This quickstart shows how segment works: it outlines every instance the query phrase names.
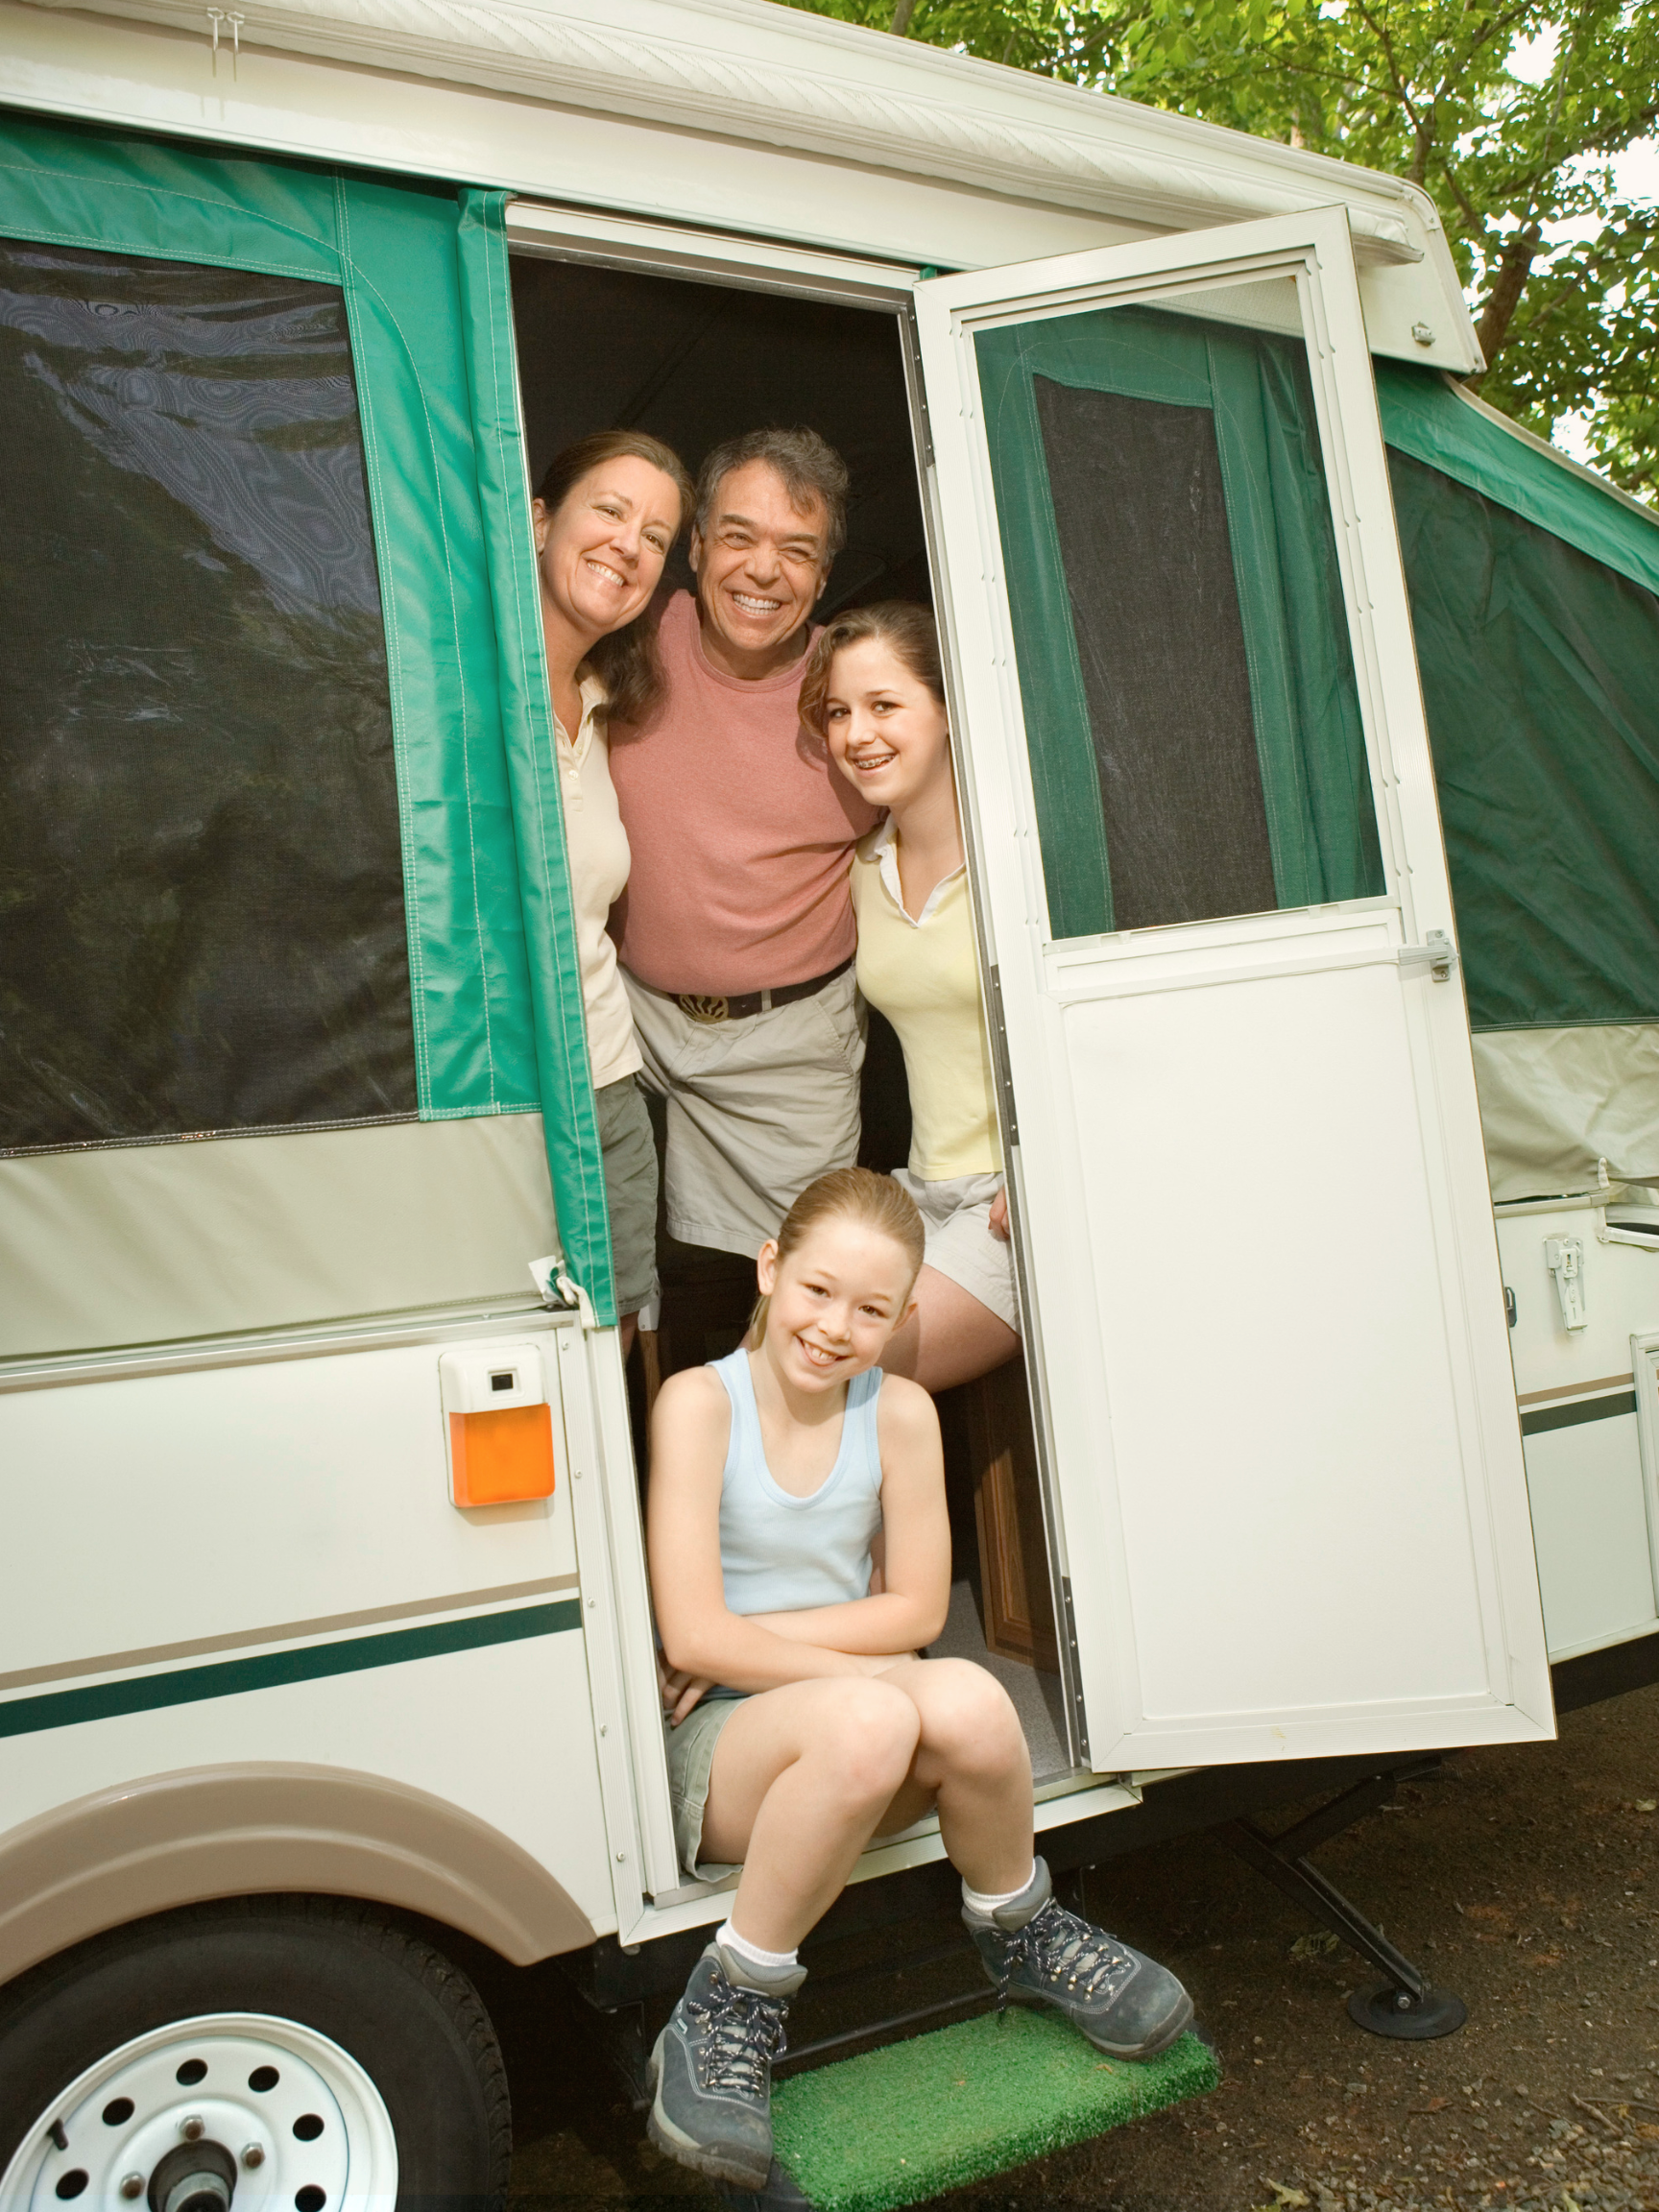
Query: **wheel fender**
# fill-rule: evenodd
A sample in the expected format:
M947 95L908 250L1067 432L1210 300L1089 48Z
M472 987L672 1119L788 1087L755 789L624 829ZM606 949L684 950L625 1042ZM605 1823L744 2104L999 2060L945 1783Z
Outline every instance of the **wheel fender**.
M180 1906L236 1895L306 1892L349 1896L407 1910L466 1933L517 1965L588 1945L597 1933L560 1884L519 1845L460 1807L403 1784L366 1772L311 1765L248 1764L180 1769L130 1781L74 1800L0 1836L0 1981L110 1927Z

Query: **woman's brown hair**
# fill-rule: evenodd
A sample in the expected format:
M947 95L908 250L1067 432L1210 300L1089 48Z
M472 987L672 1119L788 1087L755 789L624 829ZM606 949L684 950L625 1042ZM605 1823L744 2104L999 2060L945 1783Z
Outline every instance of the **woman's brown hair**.
M825 734L825 717L833 660L838 652L870 639L886 644L916 680L924 685L943 707L945 696L935 618L927 609L911 602L888 601L849 611L833 618L821 632L809 655L800 692L800 710L803 721L821 737Z
M595 718L626 723L641 723L656 706L662 686L656 632L661 609L655 601L627 626L596 640L584 659L584 666L603 682L609 701ZM647 433L626 428L595 432L563 448L550 463L535 493L551 518L587 474L609 462L623 458L639 458L670 477L680 497L680 519L675 535L691 517L696 493L687 470L670 446Z
M830 1219L849 1218L885 1235L902 1248L909 1263L911 1288L925 1256L925 1232L921 1214L907 1192L890 1176L855 1166L830 1171L805 1187L790 1208L777 1236L779 1263L790 1257L816 1225ZM751 1316L750 1340L757 1346L764 1334L770 1296L760 1296Z

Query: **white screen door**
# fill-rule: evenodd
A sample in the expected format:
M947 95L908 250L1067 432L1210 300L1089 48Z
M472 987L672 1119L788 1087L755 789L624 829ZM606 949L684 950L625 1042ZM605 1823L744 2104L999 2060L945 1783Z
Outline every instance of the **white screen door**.
M1505 1322L1460 977L1448 878L1347 219L1336 208L921 283L916 297L964 787L1012 1092L1010 1164L1090 1761L1098 1771L1546 1738L1554 1727Z

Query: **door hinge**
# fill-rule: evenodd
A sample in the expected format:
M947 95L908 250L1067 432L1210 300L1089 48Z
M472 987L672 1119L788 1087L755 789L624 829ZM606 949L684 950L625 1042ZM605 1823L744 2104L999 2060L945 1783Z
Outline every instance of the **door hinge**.
M1075 1625L1070 1578L1063 1575L1059 1578L1066 1637L1070 1658L1070 1671L1072 1693L1072 1712L1080 1761L1085 1767L1090 1764L1090 1744L1085 1702L1081 1687L1080 1663Z
M924 472L934 469L935 459L926 391L914 308L911 303L900 318L909 371L908 383L915 425Z
M1435 982L1447 982L1458 962L1458 956L1446 931L1436 929L1427 931L1423 945L1407 945L1398 949L1396 957L1403 974L1413 975L1427 969Z
M1017 1110L1009 1066L1009 1053L998 969L995 963L987 968L989 1009L995 1031L994 1055L1001 1099L1007 1142L1010 1149L1017 1148L1020 1142Z

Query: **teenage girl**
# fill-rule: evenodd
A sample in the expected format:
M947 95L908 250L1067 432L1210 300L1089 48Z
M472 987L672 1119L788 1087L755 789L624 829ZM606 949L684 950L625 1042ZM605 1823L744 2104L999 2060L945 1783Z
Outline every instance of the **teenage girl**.
M669 550L692 504L692 488L683 464L668 446L643 432L601 431L564 448L550 464L532 505L541 616L581 969L586 1022L613 1241L613 1267L623 1351L631 1345L638 1310L656 1297L657 1156L645 1100L636 1078L642 1063L607 919L629 878L631 855L608 765L607 718L635 719L653 706L661 684L649 608Z
M895 1334L912 1321L925 1230L913 1202L893 1179L847 1167L808 1185L757 1262L760 1300L745 1348L664 1382L652 1418L648 1550L662 1648L670 1784L682 1863L705 1880L742 1870L731 1908L654 2049L651 2138L671 2157L746 2189L762 2187L771 2162L770 2074L789 1999L805 1979L796 1949L843 1887L869 1841L937 1812L946 1850L963 1878L964 1918L993 1981L1018 2001L1053 2005L1103 2052L1137 2059L1163 2050L1188 2024L1191 2003L1172 1974L1060 1907L1034 1846L1030 1759L1012 1702L992 1674L967 1661L920 1657L947 1618L950 1551L938 1422L928 1394L879 1364ZM873 1591L872 1544L881 1536L885 1562Z
M819 634L800 693L803 719L824 738L840 772L888 819L855 848L851 887L858 932L856 970L860 992L893 1023L903 1051L912 1115L909 1166L894 1171L925 1217L926 1241L912 1319L896 1333L882 1364L936 1392L991 1371L1020 1350L1019 1321L999 1140L936 634L932 616L921 606L893 601L841 614Z

